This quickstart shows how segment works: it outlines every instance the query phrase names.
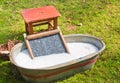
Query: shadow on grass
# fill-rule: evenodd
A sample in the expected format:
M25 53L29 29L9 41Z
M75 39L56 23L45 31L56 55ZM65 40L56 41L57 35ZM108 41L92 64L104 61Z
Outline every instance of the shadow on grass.
M20 73L17 68L18 67L16 67L12 64L10 63L9 59L4 57L0 57L0 83L29 83L23 79Z

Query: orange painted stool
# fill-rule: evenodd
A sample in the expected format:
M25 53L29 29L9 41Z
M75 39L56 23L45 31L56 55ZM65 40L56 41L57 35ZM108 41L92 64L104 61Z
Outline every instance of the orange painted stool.
M48 24L48 30L56 29L58 25L58 17L61 15L59 13L54 6L45 6L43 7L37 8L33 8L22 10L21 13L25 22L26 33L29 35L34 33L33 28L34 26L45 25L43 24Z

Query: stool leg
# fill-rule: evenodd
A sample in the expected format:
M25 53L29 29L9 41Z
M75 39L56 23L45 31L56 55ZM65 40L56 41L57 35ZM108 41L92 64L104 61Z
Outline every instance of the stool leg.
M30 24L29 22L28 26L27 30L28 28L28 32L29 36L31 34L33 34L33 27L31 22Z
M56 17L54 20L54 29L57 29L58 23L58 21Z
M48 23L48 30L52 30L53 28L52 24L52 20L49 20Z
M26 22L25 23L26 34L29 34L28 30L28 26Z

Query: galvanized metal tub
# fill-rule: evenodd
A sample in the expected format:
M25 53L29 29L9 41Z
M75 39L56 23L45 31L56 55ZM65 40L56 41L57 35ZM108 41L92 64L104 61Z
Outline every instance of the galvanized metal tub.
M72 35L68 35L64 36L66 41L66 42L70 43L75 42L79 42L90 43L94 45L99 49L98 52L91 54L86 57L85 57L78 59L62 64L61 64L54 66L46 68L40 69L34 69L24 68L20 66L17 65L14 61L13 57L17 55L20 52L25 49L26 49L26 47L24 43L20 43L14 46L14 47L11 52L10 57L10 61L18 68L20 72L23 77L24 78L28 81L35 83L48 83L62 79L63 79L70 76L75 74L79 72L82 72L91 68L92 66L96 61L99 54L105 49L105 45L103 41L93 36L78 34L74 34Z

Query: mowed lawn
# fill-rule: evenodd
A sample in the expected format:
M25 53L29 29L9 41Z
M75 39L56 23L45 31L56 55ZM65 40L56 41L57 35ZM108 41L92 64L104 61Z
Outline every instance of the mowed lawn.
M59 83L120 83L120 1L118 0L0 0L0 44L5 43L6 43L8 39L15 40L19 40L23 41L23 37L22 35L25 31L24 21L21 15L20 16L20 11L23 9L41 7L41 6L52 5L56 7L61 14L61 16L59 19L59 27L61 28L62 32L64 35L71 34L87 34L96 36L104 41L106 45L106 49L100 55L97 62L95 64L91 69L81 74L75 74L75 75L68 78L65 78L65 80L60 80L56 82ZM22 78L17 71L11 72L13 70L10 62L0 58L0 83L26 83ZM37 27L37 29L41 29L41 27Z

